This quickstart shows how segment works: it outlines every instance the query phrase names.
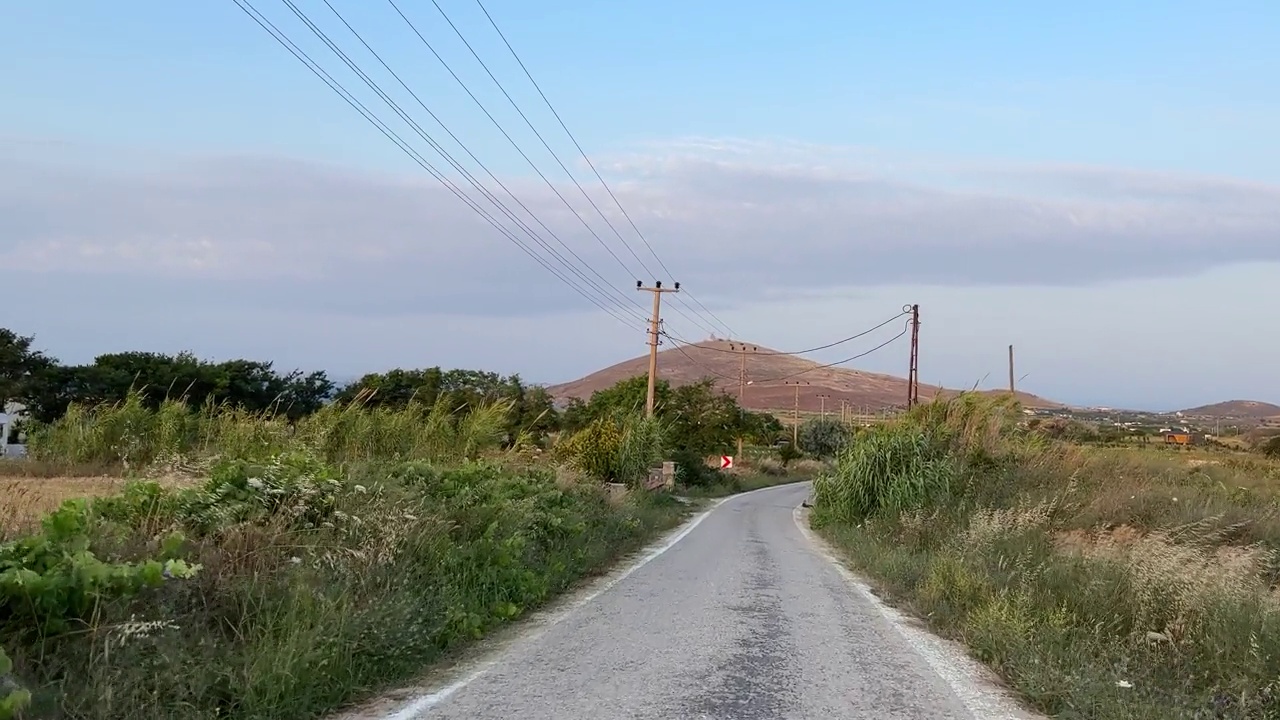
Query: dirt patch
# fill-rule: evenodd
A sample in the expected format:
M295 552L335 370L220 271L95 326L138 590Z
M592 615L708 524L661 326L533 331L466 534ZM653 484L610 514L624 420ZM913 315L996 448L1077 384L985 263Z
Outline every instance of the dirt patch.
M1100 547L1121 548L1130 548L1146 535L1143 531L1130 525L1123 524L1110 528L1100 528L1092 530L1077 529L1055 533L1053 540L1056 548L1060 552L1078 552L1086 554L1094 554Z

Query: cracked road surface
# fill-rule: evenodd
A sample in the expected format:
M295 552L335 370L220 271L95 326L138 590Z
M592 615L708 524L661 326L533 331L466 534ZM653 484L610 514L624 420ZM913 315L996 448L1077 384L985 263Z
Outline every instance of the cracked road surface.
M972 710L962 697L974 689L956 690L928 660L919 643L910 641L865 593L860 593L797 524L794 511L811 491L808 482L750 493L725 500L678 542L538 635L510 646L492 665L413 709L387 717L483 720L666 719L766 720L793 719L959 720L992 717L1022 717L1021 713Z

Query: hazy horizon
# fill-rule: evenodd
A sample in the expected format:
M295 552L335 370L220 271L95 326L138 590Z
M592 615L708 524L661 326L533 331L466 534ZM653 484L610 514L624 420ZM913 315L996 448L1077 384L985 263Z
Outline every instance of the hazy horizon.
M0 122L0 256L12 309L6 325L68 363L120 350L190 351L207 358L248 357L347 377L397 367L469 367L560 383L644 353L646 307L635 280L678 282L692 295L663 300L668 331L694 342L713 329L782 350L816 346L873 326L913 302L922 306L920 381L950 387L1001 386L1008 344L1016 345L1022 389L1073 405L1175 409L1234 399L1280 402L1280 337L1251 316L1280 302L1280 97L1268 90L1280 74L1280 56L1266 30L1280 23L1280 6L1258 0L1223 9L1189 3L1154 14L1101 2L1011 8L1003 3L863 8L822 0L777 7L754 2L628 6L566 0L553 6L495 0L487 6L627 212L623 217L473 3L442 3L571 172L564 172L430 5L411 10L426 35L547 179L540 178L388 7L336 3L488 170L575 256L613 314L606 314L533 261L406 157L230 3L185 5L146 0L123 7L77 1L15 6L0 56L10 67L10 111ZM319 4L302 3L391 95L494 191L498 188ZM366 102L381 102L281 7L271 17ZM904 377L908 348L899 342L852 365ZM831 362L874 347L887 336L877 334L811 357ZM579 181L608 222L579 193Z

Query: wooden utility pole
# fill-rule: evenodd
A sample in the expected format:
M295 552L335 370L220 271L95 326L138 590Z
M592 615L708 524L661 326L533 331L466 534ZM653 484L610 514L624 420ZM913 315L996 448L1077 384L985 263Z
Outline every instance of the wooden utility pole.
M744 409L745 388L748 384L747 379L746 362L747 352L757 352L757 346L748 346L744 344L730 342L730 349L738 351L740 355L739 384L738 404L740 411ZM737 439L737 455L741 458L743 451L743 439L740 434Z
M1014 347L1011 343L1008 347L1009 380L1009 392L1016 397L1014 362Z
M800 423L799 418L799 390L801 385L809 385L809 381L784 381L784 384L795 386L794 412L793 417L793 447L798 448L798 428Z
M908 410L918 404L919 381L918 356L919 314L918 304L910 305L911 318L911 339L908 382L908 395L907 406Z
M821 418L825 421L826 414L825 405L825 401L831 397L830 395L826 394L820 394L816 397L818 397L820 401L820 408Z
M648 382L646 400L646 415L651 418L654 414L657 371L657 359L659 343L660 311L660 301L663 293L679 293L680 283L676 282L673 288L663 288L661 281L656 281L653 287L645 287L642 281L637 280L636 285L637 290L653 293L653 300L652 313L650 321L649 340L650 349Z

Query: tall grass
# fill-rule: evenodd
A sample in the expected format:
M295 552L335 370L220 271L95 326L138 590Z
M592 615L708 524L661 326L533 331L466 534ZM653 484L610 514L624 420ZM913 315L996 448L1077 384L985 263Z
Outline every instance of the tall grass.
M31 697L27 718L316 718L412 677L453 650L524 614L678 522L689 509L666 496L633 491L620 498L562 468L519 464L496 448L507 444L508 403L457 409L412 405L401 410L333 405L292 425L280 418L207 405L196 409L172 400L150 411L133 395L122 403L90 409L73 407L64 419L37 432L30 447L35 457L47 464L91 463L154 469L180 462L201 476L183 486L131 480L122 491L90 500L70 499L33 529L29 517L0 519L0 648L13 661L12 678L0 670L0 701L13 684ZM661 426L642 419L625 419L610 456L611 471L625 477L647 468L662 448Z
M315 449L327 462L339 464L412 459L428 459L451 462L475 458L502 445L506 438L505 424L512 405L506 400L461 410L438 403L431 406L415 403L402 408L368 407L361 404L329 405L295 423L275 414L249 412L209 403L195 408L180 400L165 400L157 410L146 407L140 394L131 393L123 402L88 408L73 404L64 417L49 426L37 429L30 438L29 453L39 461L122 466L129 470L177 460L222 457L266 457L300 445Z
M919 613L940 633L963 641L1039 709L1061 718L1280 718L1280 597L1271 588L1280 577L1280 493L1273 467L1248 455L1196 461L1148 451L1083 448L1049 440L1022 427L1013 405L964 395L956 400L927 404L881 430L861 434L815 487L814 525L835 542L893 599Z
M556 444L555 453L557 458L598 481L637 484L647 477L648 471L664 459L667 429L659 418L633 412L619 411L597 419L581 430Z

